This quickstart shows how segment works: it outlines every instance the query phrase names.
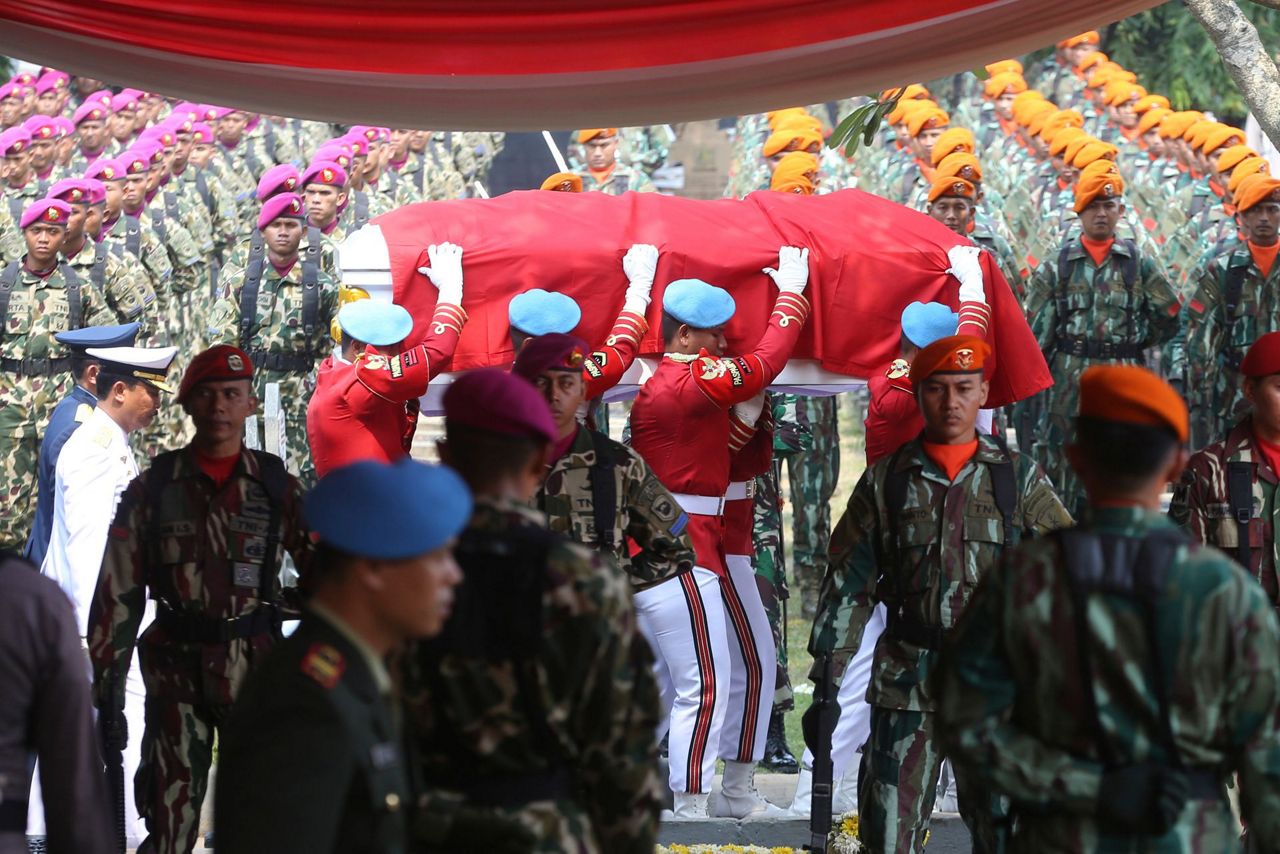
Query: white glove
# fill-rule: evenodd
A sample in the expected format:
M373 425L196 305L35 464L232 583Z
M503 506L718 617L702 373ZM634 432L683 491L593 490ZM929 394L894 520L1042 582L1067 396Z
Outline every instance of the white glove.
M772 278L780 291L798 294L803 293L807 285L809 273L808 261L809 249L785 246L780 248L778 268L764 268L763 272Z
M439 290L438 303L461 305L463 284L462 259L463 247L447 242L436 245L431 245L427 249L430 266L418 268L418 272L428 277Z
M629 283L624 299L624 310L644 316L651 299L659 252L655 246L646 244L634 244L629 249L623 259L623 269Z
M986 303L982 271L978 258L982 250L978 246L966 245L957 245L947 251L951 266L946 270L960 281L959 298L961 302L977 302Z
M762 391L755 396L745 401L732 405L733 412L744 424L754 427L761 416L765 402L765 392Z

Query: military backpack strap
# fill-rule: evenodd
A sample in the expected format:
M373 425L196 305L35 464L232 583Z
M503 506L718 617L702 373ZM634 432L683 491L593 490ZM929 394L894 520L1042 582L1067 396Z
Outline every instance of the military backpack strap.
M1250 526L1253 510L1253 487L1255 476L1255 464L1242 461L1228 462L1227 473L1228 498L1230 510L1236 524L1238 541L1236 551L1236 560L1245 571L1250 571Z
M997 433L989 434L1002 452L1003 458L1002 463L988 465L992 480L992 485L995 502L1002 517L1004 536L1004 548L1015 546L1020 538L1020 527L1015 524L1015 518L1018 505L1018 495L1013 460L1005 438Z
M265 248L260 231L255 230L251 241L250 254L243 278L240 305L240 349L249 351L253 328L257 321L257 302L265 261Z
M181 215L176 194L175 193L166 191L163 195L166 218L174 222L181 222Z
M1118 242L1127 250L1127 256L1120 257L1120 264L1122 279L1126 293L1126 315L1127 343L1134 346L1138 344L1135 333L1136 311L1136 296L1135 287L1137 279L1139 258L1137 244L1131 239L1124 239Z
M311 240L306 247L302 260L302 275L303 297L302 322L305 336L310 340L315 333L318 322L320 295L319 280L320 244L319 240Z
M105 280L105 269L108 256L108 249L105 244L97 244L95 250L93 264L90 275L90 281L95 290L100 294L104 294Z
M901 573L897 571L901 555L901 538L898 521L905 506L908 487L908 478L906 472L898 469L905 444L896 449L891 457L887 466L884 487L886 514L890 525L889 537L891 544L890 561L892 565L881 570L882 576L886 570L892 570L893 584L892 594L894 602L892 611L900 608L905 598L901 589Z
M162 206L154 212L152 218L152 229L162 244L167 244L168 231L167 210L164 206Z
M136 258L142 260L140 228L140 222L137 217L129 215L125 215L125 223L126 227L125 240L125 249Z
M1057 260L1057 279L1054 295L1057 311L1055 337L1057 343L1062 344L1066 342L1067 336L1067 285L1071 272L1071 265L1068 257L1071 249L1071 242L1067 241L1061 246Z
M84 306L80 278L72 266L68 263L59 264L66 286L66 292L68 303L68 329L80 329L84 324Z
M589 477L592 496L593 516L596 534L600 549L611 553L619 544L614 542L614 529L616 521L618 505L617 485L614 473L618 461L614 457L608 438L595 431L589 431L596 460L591 467Z
M288 473L283 462L278 456L259 450L253 450L259 469L259 476L267 493L271 508L269 518L265 552L259 580L259 602L267 604L276 603L278 597L276 588L279 560L280 531L289 482Z
M368 223L369 219L369 199L367 191L358 191L355 191L355 230L358 230Z
M211 192L208 186L207 180L202 170L198 170L194 172L195 178L195 185L198 193L205 207L212 210Z
M17 196L10 196L8 200L10 212L14 223L20 223L23 210L23 197Z
M0 324L5 323L13 289L17 281L20 268L20 261L12 261L0 271Z
M1238 370L1243 357L1239 352L1231 350L1232 330L1237 320L1237 310L1242 299L1244 281L1248 273L1248 264L1236 264L1230 263L1238 256L1234 253L1228 259L1223 290L1223 295L1225 328L1223 337L1226 362L1231 369Z

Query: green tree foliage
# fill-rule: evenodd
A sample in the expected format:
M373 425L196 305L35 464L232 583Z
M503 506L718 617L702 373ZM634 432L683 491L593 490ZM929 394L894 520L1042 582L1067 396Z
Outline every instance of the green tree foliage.
M1248 111L1241 94L1221 62L1216 49L1204 30L1180 2L1167 2L1150 10L1117 22L1104 31L1102 48L1110 58L1136 73L1140 84L1152 92L1168 96L1174 109L1194 109L1213 112L1220 120L1241 124ZM1280 52L1280 12L1242 0L1238 0L1241 9L1257 28L1263 44L1273 46Z

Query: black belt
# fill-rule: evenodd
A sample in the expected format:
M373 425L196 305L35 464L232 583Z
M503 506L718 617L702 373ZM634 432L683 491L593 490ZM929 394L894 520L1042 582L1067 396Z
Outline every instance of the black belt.
M15 373L22 376L50 376L69 371L71 367L71 358L64 358L26 359L14 359L8 358L0 359L0 371L8 373Z
M909 643L922 648L933 650L940 649L947 633L942 627L928 626L915 619L899 615L891 611L885 633L892 639Z
M461 790L470 805L503 808L518 808L535 801L567 799L572 793L572 779L568 770L562 766L544 771L521 775L485 778L465 784Z
M0 800L0 832L9 833L24 833L27 827L28 801L24 800Z
M1058 339L1057 347L1058 352L1067 355L1089 358L1108 359L1133 359L1140 358L1142 354L1142 346L1135 344L1106 341L1079 336L1064 336Z
M314 368L316 361L316 357L310 354L298 353L281 353L256 350L249 353L252 363L255 368L268 370L290 372L308 372Z
M228 619L213 617L203 614L176 611L159 602L156 617L156 621L170 638L178 642L195 643L224 643L231 640L250 638L277 631L280 623L279 610L273 605L263 605L246 614Z

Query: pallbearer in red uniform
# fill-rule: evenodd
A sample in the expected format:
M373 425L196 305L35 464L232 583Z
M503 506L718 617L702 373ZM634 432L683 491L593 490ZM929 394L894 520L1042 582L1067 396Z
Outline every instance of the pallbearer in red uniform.
M412 318L403 307L365 299L342 306L337 318L343 334L343 354L326 358L318 368L316 388L307 410L307 433L318 477L330 470L360 460L392 461L407 456L416 429L419 398L425 393L429 382L453 354L467 316L462 307L462 247L447 243L427 248L430 266L421 268L439 290L438 302L424 341L409 348L402 344L412 330Z
M731 415L735 405L746 403L765 389L786 364L811 309L803 293L808 281L808 251L786 246L780 252L779 269L767 269L781 290L765 333L752 353L737 357L722 356L725 343L723 328L735 311L734 300L725 290L691 278L669 284L664 294L663 334L667 353L652 378L642 387L631 413L632 444L690 515L689 530L696 552L697 568L685 577L684 593L688 601L695 645L686 658L687 666L671 673L676 695L671 717L670 747L671 779L677 816L705 815L710 784L726 717L737 720L732 732L740 736L744 709L723 709L732 684L723 659L729 657L729 672L748 665L743 651L773 646L751 568L734 572L726 565L723 538L723 512L733 455L751 439L753 429ZM735 752L727 757L723 795L716 802L737 809L758 801L750 777L762 750L767 719L756 724L760 737L747 746L735 737ZM764 626L757 644L752 626ZM734 620L734 612L748 616Z

